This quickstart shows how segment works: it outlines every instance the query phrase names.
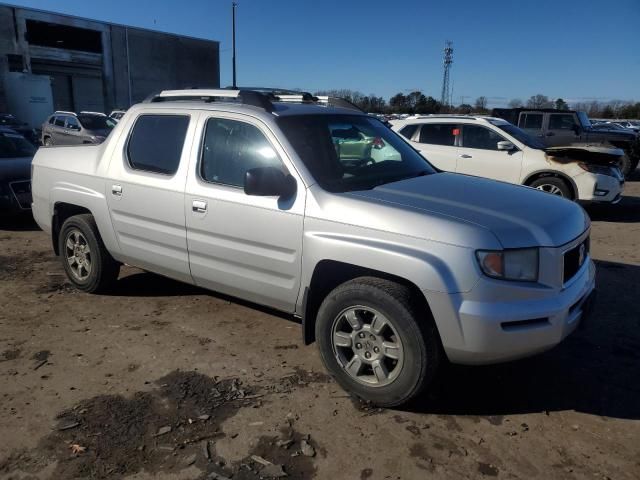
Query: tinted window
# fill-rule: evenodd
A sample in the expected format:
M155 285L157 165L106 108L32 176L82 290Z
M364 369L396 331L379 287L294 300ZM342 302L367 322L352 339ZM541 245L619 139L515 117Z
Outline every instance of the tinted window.
M455 142L456 134L459 130L459 127L455 124L424 124L421 128L419 142L421 143L437 145L454 146Z
M36 148L23 137L21 135L8 133L0 134L0 158L8 158L29 157L35 155Z
M435 173L434 169L396 133L375 119L361 115L321 115L282 116L276 120L296 152L312 175L322 188L334 192L341 192L370 189L385 184L419 176Z
M66 127L68 128L72 128L74 127L78 129L80 128L77 119L73 117L66 117Z
M543 114L533 113L524 113L520 115L519 123L518 127L525 129L534 129L538 130L542 129Z
M275 150L261 131L256 127L247 123L233 120L212 118L207 122L200 170L202 178L206 181L239 187L243 186L246 171L257 167L274 167L285 170Z
M551 114L549 120L549 130L573 130L576 124L574 118L573 114Z
M50 117L50 118L48 122L50 124L54 124L56 118L57 117L54 116Z
M115 126L115 122L111 119L105 116L95 115L79 115L78 118L80 122L86 129L93 130L110 130Z
M61 116L56 116L54 122L56 126L64 127L65 123L65 118L67 117Z
M418 129L419 125L418 124L414 124L412 125L408 125L399 130L399 133L408 139L411 139L417 129Z
M496 126L507 133L511 135L521 142L527 146L531 148L538 149L545 149L546 147L544 143L537 138L530 135L519 128L511 124L496 123L490 122Z
M504 140L502 136L487 128L475 125L464 125L463 136L463 146L466 148L471 148L491 150L497 150L497 143Z
M164 174L173 174L177 171L189 122L189 116L159 115L143 115L137 119L127 147L127 152L130 165L135 169Z

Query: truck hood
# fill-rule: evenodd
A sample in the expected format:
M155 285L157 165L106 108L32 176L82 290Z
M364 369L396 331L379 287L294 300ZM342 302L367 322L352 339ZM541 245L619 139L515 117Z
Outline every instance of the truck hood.
M31 167L32 157L20 157L16 158L0 158L0 181L9 181L30 179L31 175Z
M481 178L449 173L439 173L387 184L367 191L352 192L348 195L368 200L373 203L382 203L417 212L450 218L492 232L504 248L519 248L537 246L555 247L567 243L580 235L589 227L590 221L583 209L573 202L530 188ZM442 240L446 242L446 232L442 232Z

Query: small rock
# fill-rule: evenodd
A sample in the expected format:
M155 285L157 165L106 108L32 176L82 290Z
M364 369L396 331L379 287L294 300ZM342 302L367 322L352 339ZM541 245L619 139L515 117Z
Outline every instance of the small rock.
M575 431L579 430L579 426L577 424L573 424L571 428Z
M287 449L294 443L294 440L290 439L286 440L280 440L276 441L276 446Z
M204 421L205 421L209 420L210 416L211 415L205 414L198 416L198 419Z
M66 424L65 424L59 427L58 428L59 431L62 431L72 429L77 427L81 424L78 422L74 422Z
M264 466L268 466L273 465L272 463L260 456L256 455L251 455L251 460Z
M264 422L260 421L255 421L257 422L253 422L249 423L249 426L260 426L264 425Z
M314 457L316 453L315 450L310 444L307 440L302 440L301 443L301 453L305 456L310 457Z
M286 472L284 471L281 465L270 464L272 465L265 466L259 473L261 477L270 478L282 478L288 476Z
M188 466L192 465L196 462L197 458L197 454L193 454L185 458L185 464Z
M159 429L155 436L161 436L166 434L172 431L172 427L170 426L164 426L160 428Z

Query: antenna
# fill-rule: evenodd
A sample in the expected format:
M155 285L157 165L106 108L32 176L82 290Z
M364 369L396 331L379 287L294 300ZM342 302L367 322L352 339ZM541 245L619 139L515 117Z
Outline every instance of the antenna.
M447 40L445 44L443 60L443 79L441 97L441 103L444 105L449 105L451 102L450 75L451 66L453 62L453 45L452 41Z

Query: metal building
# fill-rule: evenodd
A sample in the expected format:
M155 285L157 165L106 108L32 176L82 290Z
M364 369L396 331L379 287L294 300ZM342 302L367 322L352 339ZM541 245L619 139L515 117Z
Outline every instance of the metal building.
M10 78L13 83L26 79L50 78L52 105L55 110L79 111L84 110L108 112L115 108L125 108L158 90L190 87L219 88L219 42L188 37L80 18L61 14L5 5L0 5L0 112L6 112L17 99L14 87L7 87ZM45 102L41 94L28 101Z

